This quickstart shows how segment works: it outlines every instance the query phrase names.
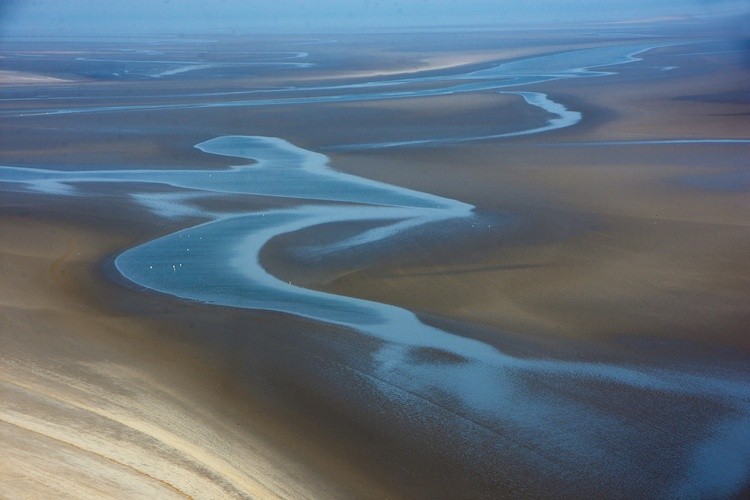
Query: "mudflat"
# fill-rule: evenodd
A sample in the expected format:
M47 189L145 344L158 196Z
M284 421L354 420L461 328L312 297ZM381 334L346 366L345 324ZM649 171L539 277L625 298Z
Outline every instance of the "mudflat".
M343 324L266 310L200 303L151 291L121 275L113 262L123 251L211 220L214 213L241 214L307 205L293 197L214 192L184 202L195 210L160 214L133 194L190 195L186 187L91 180L72 182L73 192L53 192L0 174L1 435L0 483L10 496L28 494L82 496L420 497L623 494L635 495L740 494L747 489L746 465L750 279L748 171L750 101L746 100L747 55L739 40L709 25L699 34L669 24L664 39L587 36L579 32L535 34L533 44L521 33L436 33L342 36L325 45L309 37L227 38L208 40L161 39L158 49L185 64L160 63L154 54L123 57L123 49L153 50L153 43L59 40L53 44L18 40L3 47L7 68L0 80L0 165L61 171L223 169L253 161L204 153L193 146L219 136L276 136L307 150L326 154L333 169L475 206L471 218L412 228L371 245L351 245L327 254L314 251L388 224L380 219L316 225L274 236L257 257L267 273L288 284L363 299L413 312L421 323L459 340L433 345L390 342ZM638 46L637 61L591 68L602 76L569 76L513 86L444 91L477 82L471 74L528 58L625 45ZM541 93L581 117L578 123L540 133L513 135L554 121L556 111L530 105L517 91ZM238 62L233 55L249 46L260 54ZM387 144L434 139L434 143L402 147Z

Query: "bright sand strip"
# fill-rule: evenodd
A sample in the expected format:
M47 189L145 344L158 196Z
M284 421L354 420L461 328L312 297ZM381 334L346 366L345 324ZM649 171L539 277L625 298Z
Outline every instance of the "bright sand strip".
M588 43L552 45L542 45L535 47L523 47L507 48L503 50L493 50L450 52L443 52L438 55L431 53L426 54L416 53L400 52L400 56L412 57L417 61L413 64L391 69L385 69L363 70L340 72L330 75L316 75L312 77L297 77L298 81L312 80L316 81L337 80L360 78L376 78L390 76L404 76L424 72L448 70L455 70L462 67L486 63L507 61L546 53L596 47L598 44ZM379 54L376 50L375 55Z
M30 494L49 497L182 497L213 498L235 496L300 498L339 495L318 475L312 474L261 436L263 431L249 424L253 411L242 394L222 389L222 376L182 347L159 338L149 319L108 313L85 298L92 293L91 263L125 242L123 236L101 231L70 229L61 225L13 217L3 219L0 225L0 314L2 330L0 357L0 444L3 451L0 472L3 496L20 497Z
M414 64L393 69L358 70L354 71L340 72L330 75L316 75L312 77L297 78L298 81L312 80L317 81L353 79L360 78L376 78L390 76L406 76L412 74L430 71L450 70L466 66L529 56L550 51L550 47L543 47L539 48L521 48L501 50L483 51L476 53L450 53L438 55L430 55L424 56L417 54L412 54L417 60ZM408 56L410 54L401 54Z
M69 80L43 75L33 73L23 72L4 70L0 70L0 85L38 84L56 84L68 82Z

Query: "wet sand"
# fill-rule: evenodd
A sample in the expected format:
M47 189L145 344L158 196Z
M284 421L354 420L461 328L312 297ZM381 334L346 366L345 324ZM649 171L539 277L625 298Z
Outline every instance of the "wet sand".
M487 93L426 99L268 108L146 112L4 120L0 164L60 168L223 167L237 162L198 152L192 145L225 133L276 136L330 155L334 168L473 204L493 224L499 215L512 214L511 223L449 239L420 237L381 253L354 253L337 262L309 263L294 253L333 229L322 227L278 237L263 252L263 263L273 274L308 286L407 307L432 324L443 324L521 357L723 368L746 373L749 284L747 191L719 191L682 184L684 177L746 168L748 145L589 146L570 143L652 138L746 138L747 103L709 99L707 92L732 94L747 71L730 58L695 61L642 83L639 62L608 78L541 83L537 88L585 115L581 125L546 135L435 148L347 152L325 150L333 144L436 134L495 132L544 122L544 115L512 96ZM354 332L281 314L205 306L135 289L117 277L110 260L122 250L198 221L160 219L114 195L121 204L19 193L2 183L2 199L2 385L2 441L8 457L0 461L0 481L14 494L97 496L115 491L136 495L331 497L505 496L590 493L586 472L598 461L561 462L539 450L534 437L514 427L489 429L480 422L456 422L451 400L424 401L406 391L396 397L372 376L371 356L379 344ZM612 398L602 385L530 382L545 397L575 394L585 405L626 421L637 432L610 441L612 448L645 455L643 486L602 467L596 490L613 494L667 491L682 472L683 437L704 433L722 406L680 401L681 409L661 415L632 404L643 396L636 390ZM651 428L670 429L644 449L637 433ZM643 66L672 65L667 53L643 60ZM334 68L342 73L388 70L385 55L380 68ZM103 94L120 83L93 83ZM181 80L175 85L194 88L205 83ZM389 60L400 71L409 64Z

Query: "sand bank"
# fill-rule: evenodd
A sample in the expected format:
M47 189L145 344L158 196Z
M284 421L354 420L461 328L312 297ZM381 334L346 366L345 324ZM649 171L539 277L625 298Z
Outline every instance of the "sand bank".
M2 70L0 70L0 85L14 85L37 84L56 84L70 82L70 80L67 80L50 76L25 72Z

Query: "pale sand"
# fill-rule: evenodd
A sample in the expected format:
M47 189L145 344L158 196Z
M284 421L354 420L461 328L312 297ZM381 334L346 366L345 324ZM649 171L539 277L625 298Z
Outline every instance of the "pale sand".
M270 439L268 429L253 421L253 405L242 392L221 389L225 376L183 346L159 338L153 321L104 312L85 297L91 287L86 271L106 253L128 241L126 237L110 232L66 228L58 224L5 216L0 225L0 314L3 332L0 353L0 446L3 450L0 472L3 496L84 497L185 497L212 498L235 496L300 498L342 495L320 472L313 473L295 457L278 449L278 439Z
M38 84L56 84L69 82L72 80L68 80L39 74L25 72L2 70L0 70L0 85Z
M354 71L342 71L327 75L316 75L312 77L295 78L298 82L312 80L319 81L368 78L374 78L403 75L405 77L412 77L415 73L451 70L457 70L465 66L504 61L546 53L570 50L574 48L586 48L596 46L598 44L587 43L572 45L542 45L535 47L518 47L499 50L489 50L450 52L443 52L438 55L431 53L400 51L399 56L415 61L393 69L360 70ZM393 57L389 52L376 52L374 56L387 57Z

